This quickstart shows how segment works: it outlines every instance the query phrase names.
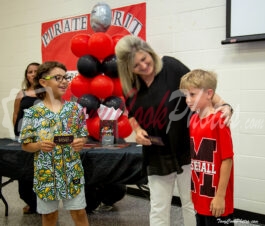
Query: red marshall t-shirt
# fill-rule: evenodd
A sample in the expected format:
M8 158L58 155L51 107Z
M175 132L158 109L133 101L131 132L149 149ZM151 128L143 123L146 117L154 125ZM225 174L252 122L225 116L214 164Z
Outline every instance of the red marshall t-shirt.
M233 158L233 147L230 129L224 125L220 112L217 113L209 115L207 118L200 119L198 114L194 114L191 118L190 123L190 127L191 161L192 176L191 181L192 202L193 201L195 210L201 215L212 216L210 209L210 204L217 190L220 174L221 161L228 158ZM221 216L226 216L234 212L233 191L234 182L233 171L233 166L231 172L231 173L226 193L225 202L225 213Z

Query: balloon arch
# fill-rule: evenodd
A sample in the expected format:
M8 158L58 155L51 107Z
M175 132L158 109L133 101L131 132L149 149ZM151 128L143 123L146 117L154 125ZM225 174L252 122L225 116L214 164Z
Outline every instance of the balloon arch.
M129 122L125 105L125 99L123 95L121 84L118 75L116 58L114 50L116 44L123 36L118 34L118 35L111 36L105 32L109 27L111 23L111 9L106 3L98 3L93 8L90 17L90 22L91 28L96 32L91 35L87 34L76 34L71 40L71 50L74 55L78 57L77 66L78 74L72 80L64 97L64 99L69 100L71 99L72 94L77 98L77 102L86 108L86 112L88 116L87 121L87 127L90 136L98 140L100 139L100 119L98 111L101 105L108 106L106 107L122 110L122 114L117 118L118 138L126 138L133 132Z

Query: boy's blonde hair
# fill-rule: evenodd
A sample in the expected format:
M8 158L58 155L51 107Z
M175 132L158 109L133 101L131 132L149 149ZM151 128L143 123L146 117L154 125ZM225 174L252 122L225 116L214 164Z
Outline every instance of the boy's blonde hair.
M207 89L211 89L215 92L217 85L217 74L211 71L207 71L200 69L196 69L189 72L182 77L180 83L180 90L185 90L191 88Z

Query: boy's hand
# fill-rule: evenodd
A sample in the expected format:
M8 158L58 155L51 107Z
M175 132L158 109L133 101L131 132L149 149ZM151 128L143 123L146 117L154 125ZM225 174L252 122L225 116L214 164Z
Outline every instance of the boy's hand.
M220 217L223 213L224 215L225 205L225 200L224 198L215 196L212 201L210 205L210 211L211 211L213 216L218 217Z
M42 140L44 141L40 141L39 144L40 145L39 149L44 152L51 152L53 150L56 145L54 142L47 140Z
M86 139L84 138L75 138L71 144L71 145L74 150L74 151L78 152L82 150L86 142Z

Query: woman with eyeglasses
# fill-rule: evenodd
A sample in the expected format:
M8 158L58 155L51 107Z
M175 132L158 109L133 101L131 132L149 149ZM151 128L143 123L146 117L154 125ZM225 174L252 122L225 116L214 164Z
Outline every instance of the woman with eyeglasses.
M37 72L34 85L37 97L42 101L26 110L24 116L20 136L20 141L22 144L22 150L34 153L34 179L33 188L37 196L37 212L42 214L42 226L55 226L57 223L59 202L62 200L64 208L69 210L75 225L79 225L88 226L89 224L85 209L86 203L84 188L85 183L84 176L84 172L79 152L81 151L87 139L87 133L85 113L83 107L76 102L66 101L62 98L67 89L70 77L66 74L67 70L65 66L59 62L49 61L40 65Z

